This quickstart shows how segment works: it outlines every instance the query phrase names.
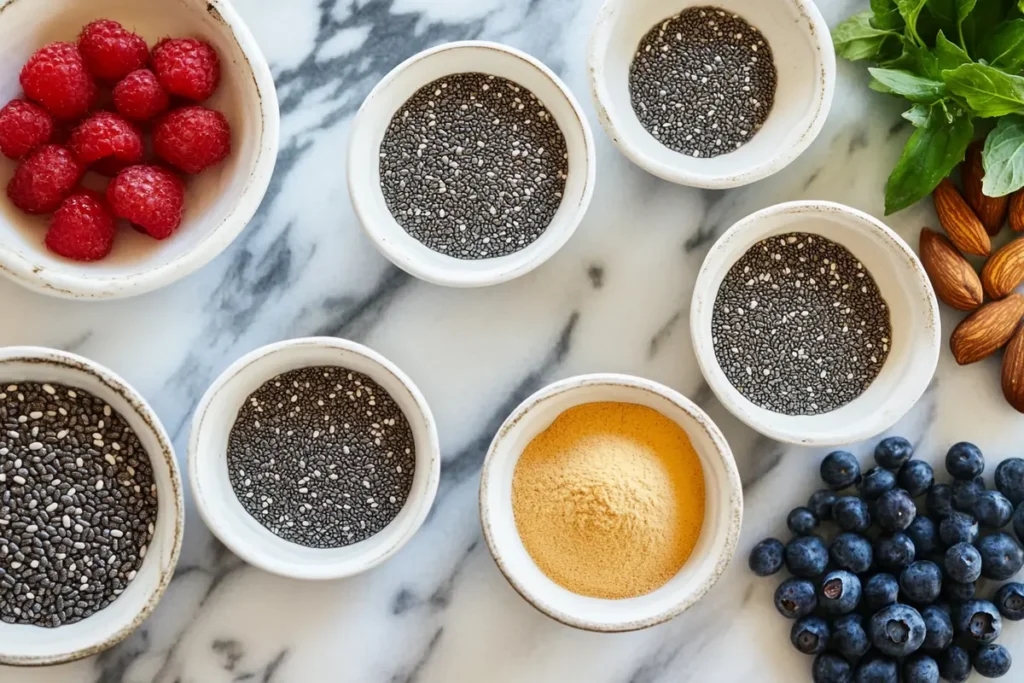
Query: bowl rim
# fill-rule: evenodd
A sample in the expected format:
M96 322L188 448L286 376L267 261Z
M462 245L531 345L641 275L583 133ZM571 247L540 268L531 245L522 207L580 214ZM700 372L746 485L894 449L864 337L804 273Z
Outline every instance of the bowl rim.
M276 163L280 134L280 114L275 84L267 61L250 30L229 0L208 0L205 10L228 28L250 68L261 110L260 149L233 211L190 250L167 263L137 274L99 279L66 271L60 268L47 268L36 265L12 250L0 247L0 273L29 290L58 298L77 300L110 300L132 297L160 289L188 276L212 261L234 241L255 215L268 189ZM9 5L20 0L1 0L0 11Z
M376 248L392 263L413 276L436 285L459 288L485 287L502 283L522 276L541 266L565 246L575 233L589 208L596 181L596 151L593 133L586 116L572 91L550 68L528 53L498 42L481 40L460 40L441 44L416 53L393 68L374 87L363 101L350 126L346 173L350 199L361 227ZM449 256L451 263L446 267L432 267L425 265L415 253L384 239L369 200L354 182L363 161L351 143L376 109L378 101L397 78L412 65L442 52L467 48L495 50L516 58L537 70L553 84L569 106L583 135L586 173L582 194L563 233L550 241L530 259L517 263L474 272L461 268L460 260ZM496 261L500 259L479 259L472 262Z
M607 52L608 35L618 10L634 0L605 0L592 26L587 51L587 68L589 75L591 97L601 126L620 152L636 165L659 178L680 185L705 189L728 189L743 186L771 176L785 168L799 157L819 135L826 121L834 99L837 68L833 42L827 23L813 0L771 0L793 5L802 15L804 20L798 23L799 29L820 57L821 67L815 92L817 99L814 115L800 136L797 144L786 148L741 172L715 175L704 174L657 161L628 143L616 125L606 103L611 101L602 60ZM673 6L684 8L710 4L702 0L674 0Z
M884 432L905 416L925 393L937 368L942 344L939 306L928 276L915 252L894 230L870 214L840 203L821 200L798 200L772 205L752 213L736 222L719 237L706 256L698 273L690 308L690 332L695 355L703 377L719 400L734 416L759 433L780 442L803 446L817 447L834 446L862 441ZM824 216L837 215L853 220L881 237L889 251L896 254L909 265L911 273L922 291L927 293L925 314L931 323L920 335L915 355L927 354L928 380L908 390L891 392L872 417L840 429L834 429L809 436L805 433L779 427L757 417L744 407L745 398L721 375L712 371L718 364L709 335L702 330L699 309L713 306L717 291L710 291L709 271L729 261L733 263L739 258L733 237L746 230L756 231L763 219L790 213L807 213Z
M359 343L335 337L306 337L285 340L260 347L244 355L223 371L205 392L193 414L187 454L187 468L190 486L199 515L214 536L248 564L273 574L287 578L309 580L331 580L351 577L367 571L387 561L408 543L421 528L433 506L440 480L441 459L439 439L435 420L425 397L413 381L395 364L377 352ZM268 356L310 347L339 352L347 352L362 356L399 381L410 394L423 421L427 437L427 487L423 496L417 499L408 498L406 503L416 506L412 523L404 534L397 535L389 547L372 558L360 560L358 568L340 571L332 565L298 568L294 564L277 562L265 550L249 544L238 542L229 524L215 516L207 506L206 493L200 483L199 460L214 457L223 457L223 453L213 454L200 447L201 438L207 426L210 406L220 393L248 367ZM267 375L263 381L271 379L276 375Z
M172 580L182 547L185 519L183 486L172 443L158 416L142 395L119 375L103 365L82 356L57 349L37 346L0 347L0 367L7 362L25 362L50 364L89 374L126 401L159 441L163 464L167 468L174 493L173 504L174 519L171 553L168 566L159 568L159 580L142 608L128 624L106 639L78 650L49 656L0 656L0 665L23 667L34 667L68 663L100 653L122 641L135 631L157 606ZM157 462L155 454L147 453L153 463Z
M489 551L500 572L511 587L529 604L543 614L563 624L580 630L603 633L617 633L641 630L669 621L699 602L720 579L735 556L742 527L744 496L741 478L730 446L722 431L706 412L693 401L670 387L643 377L619 373L590 373L570 377L551 383L535 392L516 407L501 425L490 444L482 466L478 502L483 535ZM492 471L499 447L510 431L532 410L543 402L560 394L571 393L593 386L617 386L654 394L671 402L695 420L711 441L725 477L729 494L723 497L722 508L727 512L728 522L725 526L725 540L709 577L690 591L685 597L654 615L643 619L632 619L610 624L594 623L564 612L540 600L504 561L501 547L492 529L493 511L487 502L492 484Z

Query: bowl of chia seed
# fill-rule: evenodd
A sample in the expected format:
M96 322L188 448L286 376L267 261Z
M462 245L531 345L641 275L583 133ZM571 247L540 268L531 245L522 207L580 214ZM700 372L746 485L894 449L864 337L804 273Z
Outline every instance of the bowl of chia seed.
M366 234L388 259L414 276L436 284L457 287L487 286L516 278L541 265L569 240L589 206L595 179L595 153L592 133L580 106L565 84L548 68L529 55L498 43L468 41L445 44L414 55L387 74L367 97L353 121L349 142L347 175L351 200Z
M813 142L824 124L832 102L835 80L835 57L829 29L812 0L668 0L607 0L594 26L589 51L591 88L600 122L611 139L632 162L663 179L688 186L717 189L740 186L765 178L790 164Z
M360 344L335 338L303 338L258 348L229 367L206 392L195 413L189 445L188 468L196 506L212 532L230 549L250 564L280 575L303 579L337 579L365 571L389 559L413 536L425 520L437 490L440 473L440 451L435 422L426 401L411 379L387 359Z
M171 442L155 413L138 393L110 370L79 356L52 349L33 347L6 347L0 351L0 664L29 666L57 664L93 655L123 640L152 612L170 581L181 548L184 520L182 486Z
M912 249L892 230L872 216L838 203L800 200L769 207L744 218L726 231L710 250L698 275L691 306L691 331L695 352L704 377L722 404L752 428L776 440L811 446L835 445L859 441L887 430L907 413L927 389L937 367L940 345L940 323L937 302L923 267Z

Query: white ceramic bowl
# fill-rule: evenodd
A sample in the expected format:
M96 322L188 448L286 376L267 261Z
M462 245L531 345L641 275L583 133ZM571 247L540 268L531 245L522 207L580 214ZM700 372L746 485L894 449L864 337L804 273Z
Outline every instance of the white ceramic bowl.
M112 371L83 357L53 349L34 347L0 347L0 385L29 381L63 385L84 390L103 400L124 418L136 434L151 459L158 500L158 511L154 534L136 578L130 582L125 591L106 608L81 621L54 629L0 622L0 664L23 666L47 665L71 661L96 654L118 643L139 626L154 609L172 577L181 547L184 524L184 506L182 484L170 439L156 414L141 395Z
M651 173L671 182L695 187L719 189L744 185L774 174L796 159L818 135L831 107L835 83L835 58L829 28L812 0L720 0L711 4L705 0L607 0L594 27L588 54L592 91L599 119L609 137L631 161ZM733 152L712 158L694 158L672 151L647 132L633 111L629 93L628 72L642 37L656 25L690 7L713 5L741 16L763 33L773 52L778 81L774 105L763 127L749 142Z
M409 377L391 362L365 346L342 339L324 337L295 339L261 347L238 360L217 379L202 398L194 416L189 444L188 467L191 486L199 512L210 529L227 547L250 564L279 575L302 579L334 579L355 575L386 561L411 539L425 519L436 495L440 474L440 449L434 418L422 394ZM414 436L416 469L411 491L399 515L380 532L358 543L335 549L308 548L281 538L263 526L242 507L230 484L226 456L228 438L243 401L264 383L282 373L310 366L339 366L364 374L378 383L393 398L408 420Z
M0 71L0 106L21 94L18 78L21 67L35 50L54 40L75 41L83 25L98 18L114 19L143 36L151 46L164 37L198 37L209 41L220 54L222 78L218 92L204 104L225 114L232 127L232 153L226 161L187 181L186 208L182 225L172 237L160 242L126 227L119 228L112 254L100 262L81 264L51 254L43 244L48 216L29 216L16 209L0 191L0 273L31 289L57 297L80 299L109 299L137 295L163 287L197 270L223 251L249 222L263 198L275 164L279 131L279 113L273 78L255 40L230 2L223 0L56 0L41 3L33 0L0 0L0 45L4 45L4 59ZM0 184L5 188L17 164L0 156Z
M650 380L619 374L592 374L561 380L537 392L515 409L500 428L489 449L483 467L480 491L480 509L484 536L496 564L513 588L537 609L564 624L585 630L608 632L639 630L668 620L692 606L712 588L727 567L735 551L742 521L743 495L741 482L729 445L716 425L697 405L674 390ZM650 407L677 423L686 431L700 459L705 477L705 518L700 537L688 560L675 576L655 592L635 598L614 600L587 597L572 592L549 579L534 563L517 532L511 500L514 470L524 449L540 433L548 428L561 413L575 406L594 402L624 402Z
M348 185L355 211L366 233L380 251L397 266L419 278L436 284L455 287L480 287L511 280L535 269L556 253L571 237L589 206L595 182L595 153L592 132L578 103L565 84L549 69L533 57L505 45L480 41L465 41L445 44L420 52L397 66L375 86L362 105L353 122L349 138L348 163ZM459 259L433 251L408 234L390 213L380 187L379 156L381 141L395 113L420 88L444 76L464 72L481 72L509 79L532 91L554 117L565 138L569 160L569 171L561 205L546 230L536 241L516 253L497 258L474 260Z
M831 202L803 201L774 205L742 219L723 234L709 252L699 272L692 299L690 319L691 334L700 368L714 393L729 410L750 427L774 439L807 446L830 446L856 442L883 432L903 417L924 393L936 369L940 348L940 319L936 298L922 265L909 245L878 219L852 208ZM870 272L889 307L893 332L889 356L872 384L858 398L831 412L807 416L789 416L763 409L742 396L730 383L719 364L714 351L711 328L713 309L719 286L734 263L753 245L768 237L789 232L817 233L847 248Z

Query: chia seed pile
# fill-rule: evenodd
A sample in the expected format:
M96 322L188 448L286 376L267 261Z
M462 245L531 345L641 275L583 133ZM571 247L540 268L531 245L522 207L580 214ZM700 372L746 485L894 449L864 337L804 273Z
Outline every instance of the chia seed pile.
M136 576L153 535L157 512L157 497L150 460L134 432L120 415L98 398L82 390L59 385L20 383L0 385L0 576L0 619L8 623L55 627L80 621L111 604Z
M641 40L629 72L629 89L633 108L643 127L664 145L676 152L693 157L714 157L734 151L750 140L765 122L774 103L777 75L771 50L762 33L740 17L714 7L693 7L656 25Z
M439 79L418 90L397 112L384 135L380 150L381 187L389 210L405 231L434 251L465 260L501 257L521 250L538 239L550 223L560 205L568 172L568 157L565 139L556 121L532 92L510 80L481 73L459 73Z
M409 494L415 471L414 439L408 420L388 393L367 376L338 367L324 366L289 371L270 380L250 395L240 409L229 437L227 455L230 484L245 510L275 535L308 548L333 548L346 546L370 537L386 527L400 512Z
M720 286L713 309L712 328L715 356L730 382L744 396L762 408L789 415L812 415L834 410L861 395L881 370L889 353L892 331L889 309L870 273L846 248L820 236L803 233L792 233L769 238L754 245L733 265Z

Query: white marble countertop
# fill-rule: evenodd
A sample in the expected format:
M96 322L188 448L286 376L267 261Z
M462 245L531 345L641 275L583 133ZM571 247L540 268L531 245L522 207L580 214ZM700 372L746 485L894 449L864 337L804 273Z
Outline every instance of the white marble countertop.
M864 67L842 63L833 111L819 139L797 162L773 178L742 189L720 193L682 188L656 179L625 161L598 126L588 94L584 52L598 0L237 0L275 72L283 115L281 150L274 179L258 216L230 249L199 273L160 292L121 302L88 304L51 300L0 281L0 344L43 344L82 353L120 372L149 399L170 431L182 462L192 411L206 387L233 360L263 343L316 334L337 335L368 344L402 366L422 388L438 420L444 457L441 487L432 515L414 540L385 566L351 580L323 583L289 581L246 566L212 538L191 506L178 574L154 615L128 640L97 658L46 669L0 669L1 683L289 683L350 682L397 683L810 681L810 661L790 647L788 623L776 614L771 599L777 581L756 579L746 569L746 553L759 538L784 532L785 514L816 488L818 451L788 447L760 437L731 417L710 395L693 358L686 320L694 277L708 247L735 219L775 202L804 198L839 200L881 217L883 184L908 133L898 101L869 91ZM478 467L498 424L523 397L556 378L593 371L625 371L664 382L700 402L728 435L746 488L746 513L739 554L725 577L700 605L668 624L632 634L604 635L574 631L536 612L506 584L482 543L477 507ZM347 194L343 160L351 116L373 84L403 58L437 43L473 37L502 41L528 51L555 69L578 95L595 130L599 157L596 194L588 215L569 245L538 271L513 283L472 292L438 288L409 278L376 253L357 225ZM1024 422L1000 397L998 360L959 369L944 349L936 379L923 399L898 428L935 464L953 440L974 440L993 462L1020 453ZM887 221L914 245L920 227L937 222L927 201ZM867 5L863 0L817 0L830 25ZM1009 624L1002 638L1024 667L1024 625ZM947 330L957 319L947 308L943 314ZM870 444L852 448L866 458Z

